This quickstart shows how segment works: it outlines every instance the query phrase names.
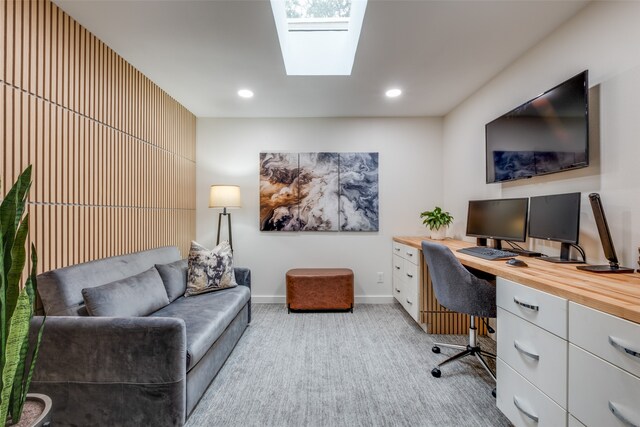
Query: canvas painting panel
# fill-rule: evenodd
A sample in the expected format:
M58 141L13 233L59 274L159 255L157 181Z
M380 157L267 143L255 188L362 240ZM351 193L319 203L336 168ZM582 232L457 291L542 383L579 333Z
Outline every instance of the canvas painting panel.
M379 199L378 176L378 153L373 152L369 153L340 153L340 231L378 231L379 225Z
M299 168L298 153L260 153L260 231L299 231L299 199L298 184Z
M321 153L299 153L299 175L298 179L300 203L299 208L300 231L339 231L339 158L338 153Z

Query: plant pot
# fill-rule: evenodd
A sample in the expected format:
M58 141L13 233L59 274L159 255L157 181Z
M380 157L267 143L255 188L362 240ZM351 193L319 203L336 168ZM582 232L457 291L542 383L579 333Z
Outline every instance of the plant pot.
M51 425L51 417L52 401L48 396L36 393L29 393L24 404L22 415L19 423L15 424L8 422L7 425L14 427L47 427Z
M439 229L435 230L431 230L431 239L436 240L444 240L446 236L446 227L440 227Z

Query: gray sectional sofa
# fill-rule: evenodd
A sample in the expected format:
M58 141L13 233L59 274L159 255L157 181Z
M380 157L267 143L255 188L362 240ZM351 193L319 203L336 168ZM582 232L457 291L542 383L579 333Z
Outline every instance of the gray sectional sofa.
M141 252L94 261L47 272L38 277L38 292L47 317L38 361L30 391L49 395L53 401L53 423L57 426L166 426L183 425L242 335L250 320L250 270L235 268L235 277L240 286L186 298L182 296L186 282L186 260L181 260L177 247L164 247ZM93 303L88 307L84 305L83 290ZM159 293L157 286L163 286L166 294ZM33 323L39 323L43 319L35 317ZM124 312L125 316L109 316Z

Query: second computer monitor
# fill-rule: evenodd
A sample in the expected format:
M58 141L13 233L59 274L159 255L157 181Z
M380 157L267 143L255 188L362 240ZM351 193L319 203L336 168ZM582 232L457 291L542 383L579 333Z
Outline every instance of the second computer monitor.
M510 199L480 200L475 200L469 201L467 221L467 235L479 238L479 245L486 245L486 238L495 239L495 247L500 248L500 240L505 240L517 242L524 242L526 237L527 218L529 198L512 198Z
M529 229L529 237L552 241L562 242L560 257L545 257L544 260L555 262L577 262L569 258L569 250L571 244L578 244L579 234L581 193L569 193L534 197L530 198Z

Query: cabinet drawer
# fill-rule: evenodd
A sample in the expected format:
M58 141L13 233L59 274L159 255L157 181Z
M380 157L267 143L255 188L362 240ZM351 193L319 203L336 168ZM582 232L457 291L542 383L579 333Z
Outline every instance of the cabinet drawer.
M497 280L497 305L510 312L533 323L538 326L564 339L567 339L567 300L520 284L498 277Z
M569 344L569 410L579 421L587 426L603 426L618 427L640 426L640 379L617 367L571 344Z
M567 341L564 340L501 308L498 308L498 335L497 344L498 356L512 368L547 395L563 408L567 408Z
M405 275L404 280L404 292L402 296L404 305L406 310L414 319L418 320L419 302L418 297L419 273L418 266L414 265L411 261L405 259L404 270Z
M403 247L405 247L406 246L402 244L394 241L392 242L393 246L393 254L396 255L403 257Z
M497 397L496 402L497 406L509 419L516 426L545 426L554 427L567 426L567 412L555 403L547 396L510 367L498 357L497 362Z
M419 257L420 251L416 248L410 246L395 242L393 242L393 253L405 259L410 261L415 264L419 264Z
M572 302L569 305L569 341L574 344L639 377L640 377L640 325Z
M402 258L398 255L394 254L393 257L393 276L396 277L400 278L403 276L404 272L404 259Z

